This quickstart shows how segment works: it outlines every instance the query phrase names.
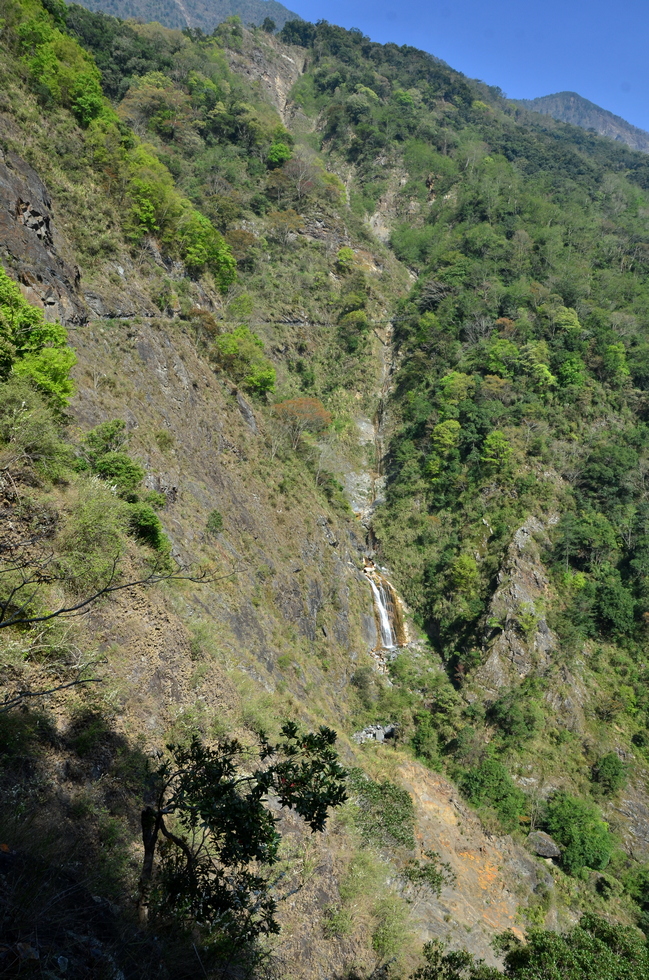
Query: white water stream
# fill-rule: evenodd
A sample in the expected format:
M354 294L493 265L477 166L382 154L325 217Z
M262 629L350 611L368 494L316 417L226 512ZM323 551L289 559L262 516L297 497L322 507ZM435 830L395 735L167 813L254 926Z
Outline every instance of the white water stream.
M393 631L387 605L387 599L383 585L377 585L372 578L368 576L373 593L374 598L379 617L379 622L381 634L381 646L385 649L394 649L396 646L396 638Z

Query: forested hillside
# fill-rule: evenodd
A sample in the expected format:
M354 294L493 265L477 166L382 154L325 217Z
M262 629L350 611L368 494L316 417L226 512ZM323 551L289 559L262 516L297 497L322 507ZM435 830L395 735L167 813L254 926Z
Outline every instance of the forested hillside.
M0 870L5 882L0 973L78 977L241 976L459 978L646 978L649 863L647 648L649 623L649 429L649 159L643 153L531 113L417 49L372 43L359 32L292 19L277 36L230 18L208 35L119 19L56 0L10 0L3 9L0 103L0 490L0 682Z
M574 92L563 92L528 100L518 100L518 104L536 112L547 114L558 120L585 128L624 143L635 149L645 152L649 152L649 134L616 115L598 106Z

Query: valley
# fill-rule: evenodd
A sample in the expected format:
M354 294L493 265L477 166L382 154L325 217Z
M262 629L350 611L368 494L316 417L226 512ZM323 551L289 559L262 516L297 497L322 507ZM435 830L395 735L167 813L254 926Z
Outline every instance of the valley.
M558 122L549 123L415 48L375 44L358 32L289 18L277 34L228 18L210 34L119 19L54 0L7 0L0 42L0 685L0 917L0 975L125 978L258 977L461 980L646 977L649 898L647 636L649 162L644 154Z

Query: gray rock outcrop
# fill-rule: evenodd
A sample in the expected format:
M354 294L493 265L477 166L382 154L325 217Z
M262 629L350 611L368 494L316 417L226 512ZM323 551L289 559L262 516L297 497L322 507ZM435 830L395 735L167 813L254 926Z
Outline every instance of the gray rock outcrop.
M546 833L542 831L535 831L528 835L526 843L529 849L534 853L540 856L548 858L556 858L560 857L561 852L559 847L553 839Z
M18 280L22 292L29 303L42 309L48 321L59 320L64 323L82 323L87 320L89 311L79 291L80 277L78 268L65 257L66 246L53 221L51 200L46 187L31 166L15 153L0 151L0 255L11 268L12 275Z

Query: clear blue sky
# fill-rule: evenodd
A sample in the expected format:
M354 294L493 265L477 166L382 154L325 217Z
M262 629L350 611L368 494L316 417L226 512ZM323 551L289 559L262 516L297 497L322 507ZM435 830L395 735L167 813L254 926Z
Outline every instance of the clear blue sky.
M510 98L530 98L567 90L573 91L649 131L649 0L465 0L281 0L308 21L323 19L347 27L358 27L374 41L413 45L436 55L466 75L501 87Z

